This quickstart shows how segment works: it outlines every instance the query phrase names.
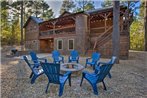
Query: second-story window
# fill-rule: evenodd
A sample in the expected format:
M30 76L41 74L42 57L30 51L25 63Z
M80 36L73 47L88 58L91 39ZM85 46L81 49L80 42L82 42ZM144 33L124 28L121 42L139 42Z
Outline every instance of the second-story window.
M57 48L58 50L62 50L63 48L63 40L59 39L58 41L57 39Z

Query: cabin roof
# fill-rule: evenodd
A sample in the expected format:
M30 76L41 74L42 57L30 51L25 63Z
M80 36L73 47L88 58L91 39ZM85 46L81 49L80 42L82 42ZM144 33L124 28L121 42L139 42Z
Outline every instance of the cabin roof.
M112 11L113 10L113 6L108 6L110 7L100 8L96 9L87 11L85 11L85 13L90 14L98 13L103 12ZM126 6L122 5L120 5L120 9L126 8Z
M102 13L109 12L113 10L113 6L108 6L110 7L101 8L93 10L85 11L78 12L76 13L71 13L66 11L62 13L64 14L62 14L57 18L51 19L43 22L43 23L46 22L50 22L58 20L64 18L66 18L80 14L92 15L95 14ZM120 5L120 11L122 9L126 9L126 6L122 5Z
M36 23L38 24L43 22L43 19L37 18L39 17L30 16L26 22L23 27L25 28L31 19Z
M73 14L67 11L65 11L58 17L62 17L67 16L71 14Z

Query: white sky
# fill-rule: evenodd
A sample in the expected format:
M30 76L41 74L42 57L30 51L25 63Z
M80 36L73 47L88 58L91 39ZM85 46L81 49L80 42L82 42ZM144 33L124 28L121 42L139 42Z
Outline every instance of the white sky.
M52 10L53 10L55 17L58 17L59 15L60 9L62 5L63 0L43 0L46 1L49 5ZM91 0L95 2L94 3L96 9L100 7L101 3L103 0ZM7 0L10 1L17 1L15 0ZM74 1L75 0L73 0L73 1Z
M59 12L62 4L62 0L45 0L49 5L52 10L53 10L55 17L59 16Z
M59 12L62 5L62 1L64 0L45 0L49 5L52 10L53 10L55 17L58 17L59 16ZM100 7L101 3L102 0L91 0L95 2L94 3L96 9Z

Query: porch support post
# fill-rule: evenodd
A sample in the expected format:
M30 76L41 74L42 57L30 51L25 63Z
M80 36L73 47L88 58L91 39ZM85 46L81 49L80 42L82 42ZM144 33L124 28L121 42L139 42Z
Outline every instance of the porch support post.
M105 26L105 30L106 32L107 20L107 15L105 13L105 20L104 18L105 24L104 23Z
M103 15L100 14L100 16L104 18L104 22L105 30L106 32L107 26L107 19L108 17L111 13L106 14L106 13Z
M55 21L50 23L54 24L53 25L53 30L54 28L53 33L54 35L55 33L55 26L57 22L58 21Z
M120 49L120 29L119 24L120 10L120 2L118 1L114 1L113 4L113 26L112 41L112 55L117 57L116 63L119 63L119 59Z

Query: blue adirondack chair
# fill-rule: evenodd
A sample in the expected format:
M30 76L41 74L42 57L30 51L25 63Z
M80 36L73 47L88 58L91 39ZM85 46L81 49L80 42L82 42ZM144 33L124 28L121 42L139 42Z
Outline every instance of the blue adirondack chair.
M78 51L74 50L70 52L70 56L68 58L68 62L77 61L75 62L79 63L79 56Z
M31 64L28 59L27 56L23 56L23 58L27 64L30 68L32 72L31 72L30 76L31 80L31 84L33 84L37 78L38 77L44 73L44 72L39 63L35 63Z
M33 51L31 51L30 54L31 57L33 62L35 63L39 63L41 61L47 62L47 59L43 58L38 58L35 52Z
M98 83L102 82L104 87L104 90L106 90L106 87L104 81L105 77L109 74L109 72L111 69L116 59L117 58L113 56L111 59L112 60L108 63L106 63L101 66L96 66L95 71L92 73L86 72L88 71L83 71L82 76L82 77L81 81L80 86L82 86L83 79L85 78L91 85L93 89L94 94L98 95L97 84Z
M99 54L101 53L95 52L93 53L92 54L91 58L87 58L86 61L85 67L86 69L88 63L90 65L94 68L92 69L95 69L95 66L100 58L101 55Z
M71 87L71 72L68 72L64 74L65 75L60 74L60 64L50 63L43 63L41 64L44 71L44 72L48 78L48 83L46 89L45 93L46 92L47 94L48 88L50 83L59 84L60 85L59 92L59 96L62 96L65 83L66 83L67 79L69 80L69 84Z
M64 63L64 57L60 55L59 51L55 50L51 52L53 53L52 54L53 62L56 63L60 63L60 62Z
M114 64L115 62L115 57L113 55L111 59L109 60L111 61L105 62L98 62L97 66L100 66L104 64L111 64L109 63ZM109 71L108 75L110 79L112 77Z

